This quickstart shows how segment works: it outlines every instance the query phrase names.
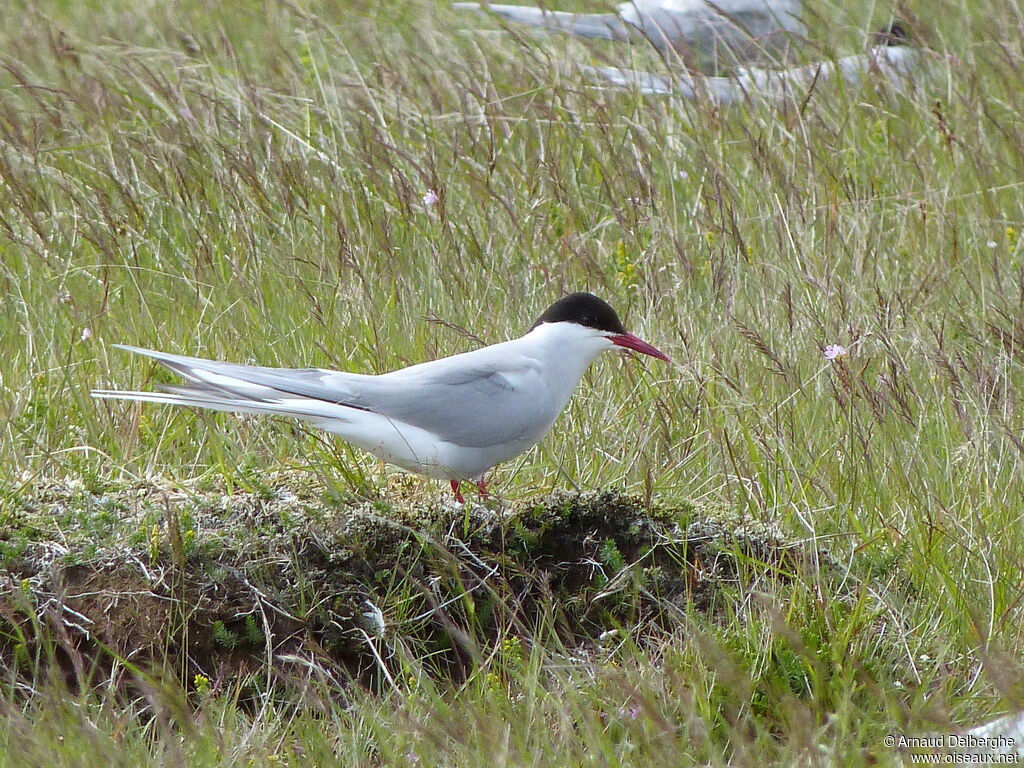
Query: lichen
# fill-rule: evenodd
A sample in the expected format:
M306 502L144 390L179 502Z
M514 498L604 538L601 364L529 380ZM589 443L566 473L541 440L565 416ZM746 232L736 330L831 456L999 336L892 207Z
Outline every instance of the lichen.
M281 659L315 658L318 666L370 681L404 648L438 675L461 675L483 645L507 638L509 626L525 636L551 626L567 644L589 643L616 627L633 627L639 632L669 631L689 605L713 606L713 592L736 577L738 557L789 569L801 555L777 526L663 500L655 504L615 490L551 496L508 504L471 502L468 506L406 500L338 503L302 476L282 473L251 491L185 488L168 482L94 490L52 482L22 488L9 506L0 573L0 660L17 669L28 646L55 643L66 666L159 664L180 672L182 680L244 674L266 665L281 667Z

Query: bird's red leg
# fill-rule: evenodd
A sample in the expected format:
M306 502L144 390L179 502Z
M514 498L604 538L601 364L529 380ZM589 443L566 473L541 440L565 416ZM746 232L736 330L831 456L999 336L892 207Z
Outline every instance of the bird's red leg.
M477 487L483 499L489 499L488 486L487 481L482 478L476 482Z
M460 491L460 482L456 480L451 480L450 482L452 490L455 496L457 502L461 504L464 503L464 499Z

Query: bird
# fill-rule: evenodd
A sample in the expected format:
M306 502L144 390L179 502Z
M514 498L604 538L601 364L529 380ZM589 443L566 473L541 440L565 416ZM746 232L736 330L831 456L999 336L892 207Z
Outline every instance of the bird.
M526 6L472 2L455 2L453 8L494 14L513 22L565 32L576 36L619 41L646 39L662 53L673 52L680 55L699 68L716 68L722 63L739 63L773 58L784 50L791 41L803 38L806 32L802 19L802 0L633 0L618 5L615 13L579 14Z
M922 72L920 52L900 22L896 21L870 36L871 47L866 52L784 69L752 67L738 67L728 76L706 76L685 72L667 75L613 67L582 67L585 73L616 88L633 89L648 95L675 95L688 100L709 102L722 105L738 103L751 98L759 97L771 101L801 101L811 90L831 80L839 79L849 86L857 86L870 74L900 90Z
M585 371L601 352L615 348L633 351L671 363L669 356L626 330L613 307L590 292L576 292L557 300L543 312L525 335L502 343L376 375L327 370L319 368L295 369L252 366L184 356L119 344L115 347L151 358L186 379L188 384L164 386L161 391L93 390L92 397L170 404L239 413L280 415L295 418L332 433L375 456L406 471L449 482L457 502L465 503L459 485L474 481L485 497L487 488L483 478L489 469L528 450L546 435L572 395Z

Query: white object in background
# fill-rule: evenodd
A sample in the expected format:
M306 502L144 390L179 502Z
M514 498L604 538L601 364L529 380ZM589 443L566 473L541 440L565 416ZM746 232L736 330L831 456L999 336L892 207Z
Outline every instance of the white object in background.
M585 67L584 72L617 88L634 89L644 94L675 95L685 99L720 104L731 104L754 98L782 101L802 100L812 89L838 79L849 86L857 86L870 75L901 90L922 72L920 48L910 45L900 25L895 24L887 31L879 34L885 42L870 48L867 52L785 69L740 67L727 77L711 77L684 71L671 74L661 74L609 67Z
M795 39L805 36L801 0L636 0L619 4L616 13L580 14L527 6L470 2L453 3L455 9L488 12L514 22L584 37L625 41L639 38L648 40L661 51L674 51L702 68L775 58Z

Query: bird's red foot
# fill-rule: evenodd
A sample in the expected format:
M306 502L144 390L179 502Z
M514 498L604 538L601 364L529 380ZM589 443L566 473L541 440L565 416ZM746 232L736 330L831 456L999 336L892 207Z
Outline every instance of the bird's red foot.
M481 479L476 482L476 485L483 499L489 499L488 483L483 479Z
M464 503L464 498L460 491L460 482L456 480L451 480L450 482L452 490L455 496L456 501L461 504Z

